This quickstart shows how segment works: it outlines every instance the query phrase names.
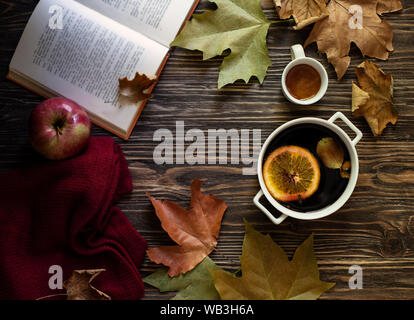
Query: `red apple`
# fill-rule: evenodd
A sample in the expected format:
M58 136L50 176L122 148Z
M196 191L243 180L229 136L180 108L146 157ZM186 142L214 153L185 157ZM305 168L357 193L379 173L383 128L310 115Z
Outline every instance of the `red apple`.
M87 146L91 132L91 126L89 118L84 109L75 102L71 100L59 97L46 100L37 106L32 112L29 122L29 131L32 147L39 153L45 157L52 160L60 160L72 157L80 153Z

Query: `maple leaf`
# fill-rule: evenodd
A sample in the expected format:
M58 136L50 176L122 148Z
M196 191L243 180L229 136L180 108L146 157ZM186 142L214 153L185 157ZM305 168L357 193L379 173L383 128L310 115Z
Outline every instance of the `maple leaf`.
M217 244L222 218L227 207L224 201L216 198L212 195L205 195L201 193L200 188L202 182L195 178L191 184L191 199L189 212L171 201L160 201L148 195L162 224L162 228L168 233L172 240L176 242L179 246L162 246L149 249L147 253L150 260L170 267L168 274L172 277L191 270L207 256L210 254Z
M175 277L170 277L165 268L161 268L152 274L143 279L144 282L158 288L162 292L178 291L177 295L172 298L172 300L216 300L221 299L216 290L210 272L210 271L220 269L209 257L207 257L193 269L185 274L181 274Z
M383 60L387 60L390 52L394 51L392 43L393 35L392 29L386 20L381 20L378 14L397 10L397 1L393 1L393 4L387 4L386 0L367 0L363 1L353 0L331 0L328 5L328 10L329 16L317 22L304 44L305 47L316 41L319 51L327 54L328 61L333 65L337 73L338 79L342 78L349 67L351 59L349 54L351 42L354 42L364 56L369 56ZM350 12L350 7L354 5L359 6L362 10L362 25L351 28L350 23L353 17L352 10Z
M192 50L199 50L203 52L203 61L223 54L228 48L232 51L224 59L220 69L218 84L219 89L242 78L247 84L252 76L256 76L262 84L268 68L272 64L268 54L266 39L269 27L272 22L267 20L262 10L260 0L213 0L217 5L216 11L208 11L202 14L194 14L192 20L188 22L183 30L173 42L170 46L177 46Z
M375 137L376 136L381 135L388 123L396 124L398 119L398 113L393 102L393 77L390 75L385 73L374 63L367 61L356 67L356 72L359 84L353 83L352 102L352 108L353 114L357 117L365 117Z
M297 249L292 260L290 262L284 251L273 241L269 235L265 236L256 231L245 220L246 230L242 251L241 262L242 277L237 277L232 274L222 270L216 270L211 272L215 286L222 299L229 300L276 300L293 299L310 300L319 298L321 294L333 287L336 284L324 282L319 279L319 272L313 249L313 235L303 242Z
M156 76L150 76L143 74L137 72L134 79L130 80L126 77L119 79L119 101L121 106L130 105L135 105L142 101L147 99L152 98L152 94L149 93L150 89L155 83L157 80Z
M292 15L296 23L295 30L299 30L324 18L328 15L328 11L326 7L326 0L274 0L275 5L280 18L283 19L289 19Z
M64 281L63 286L67 292L67 300L111 300L110 296L92 286L91 283L101 272L105 271L105 269L96 269L94 270L74 270L70 278Z

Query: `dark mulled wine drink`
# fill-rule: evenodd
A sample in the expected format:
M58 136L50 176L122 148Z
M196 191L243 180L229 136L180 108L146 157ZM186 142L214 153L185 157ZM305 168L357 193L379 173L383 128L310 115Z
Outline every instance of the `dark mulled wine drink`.
M323 126L314 124L299 124L288 128L276 136L267 149L264 159L266 160L269 155L275 150L284 146L298 146L306 149L312 153L318 161L321 174L318 190L310 197L306 199L294 202L278 202L286 207L295 211L302 212L308 212L322 209L332 204L339 199L348 185L349 179L341 177L340 170L329 169L322 163L317 154L316 150L318 142L324 138L330 137L337 141L341 144L344 151L344 161L350 161L349 153L345 145L339 136L329 129Z

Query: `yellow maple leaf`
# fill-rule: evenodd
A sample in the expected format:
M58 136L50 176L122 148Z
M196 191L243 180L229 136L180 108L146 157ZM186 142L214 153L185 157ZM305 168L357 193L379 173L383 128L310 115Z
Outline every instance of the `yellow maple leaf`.
M242 277L236 277L231 273L221 270L217 270L211 271L215 286L222 299L227 300L283 300L287 299L306 300L311 300L319 298L323 293L333 287L336 284L325 282L320 280L318 266L313 250L313 234L298 247L291 262L283 250L273 241L269 235L265 236L258 232L246 222L246 231L242 250L241 263Z

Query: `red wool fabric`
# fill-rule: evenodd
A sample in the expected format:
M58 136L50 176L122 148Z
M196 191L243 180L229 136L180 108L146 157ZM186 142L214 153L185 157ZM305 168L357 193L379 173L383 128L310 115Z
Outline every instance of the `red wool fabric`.
M74 270L89 269L107 269L92 281L93 286L109 295L113 299L140 299L144 294L144 288L138 268L143 260L147 246L146 242L130 223L122 212L114 204L122 196L132 191L132 181L126 161L120 148L112 138L91 138L89 145L83 154L71 159L57 162L42 160L28 168L17 169L0 176L0 299L37 299L45 296L65 293L65 290L50 289L49 280L54 274L49 272L49 268L54 265L62 266L64 280L68 279Z

